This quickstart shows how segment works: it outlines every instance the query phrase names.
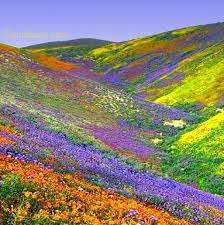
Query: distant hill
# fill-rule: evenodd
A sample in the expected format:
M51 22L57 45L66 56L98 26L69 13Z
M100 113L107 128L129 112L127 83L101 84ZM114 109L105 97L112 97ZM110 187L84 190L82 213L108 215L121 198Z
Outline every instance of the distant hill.
M87 59L84 59L87 54L91 51L97 48L113 43L113 42L103 40L88 38L85 38L81 39L77 39L73 40L65 41L52 42L35 45L29 46L23 49L31 50L29 51L35 52L42 53L48 56L53 56L63 60L75 63L81 66L86 67L88 68L93 66L91 61Z
M224 41L224 23L218 23L201 26L190 27L167 32L152 36L136 39L121 43L112 44L98 48L88 52L87 57L91 58L94 62L93 69L105 73L105 79L109 82L123 87L131 93L143 96L149 100L169 105L184 103L200 102L207 104L221 103L224 101L223 96L224 86L222 77L223 71ZM218 91L214 96L208 96L216 90ZM207 82L206 89L203 89L203 85Z
M54 48L70 46L84 45L93 46L99 46L97 47L104 45L112 43L111 41L102 40L98 39L90 38L80 38L82 39L77 39L65 41L60 41L50 42L39 44L28 46L23 48L28 49L35 49L50 48Z
M139 38L119 43L112 43L91 39L86 39L74 40L74 43L82 43L83 45L70 46L66 44L44 44L32 51L48 55L86 67L96 72L103 74L102 79L106 82L121 87L128 93L152 101L168 105L192 104L199 102L206 105L223 104L224 100L223 96L224 86L222 77L223 71L224 37L224 23L217 23L215 24L203 25L179 29L162 33L156 35ZM214 89L219 89L215 95L210 95ZM91 43L99 42L101 46L91 45ZM203 84L207 82L206 89L203 88Z

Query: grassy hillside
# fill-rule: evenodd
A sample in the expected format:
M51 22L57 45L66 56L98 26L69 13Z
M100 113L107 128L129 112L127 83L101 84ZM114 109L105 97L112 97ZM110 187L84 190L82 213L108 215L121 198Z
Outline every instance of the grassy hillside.
M95 47L91 49L91 44L86 45L88 48L80 53L74 51L67 46L60 46L54 49L46 44L44 50L37 46L36 51L57 57L66 61L72 61L78 65L84 65L96 72L100 72L102 81L120 86L129 93L138 96L143 97L147 100L169 105L177 105L181 103L191 103L199 102L208 105L221 104L223 100L222 92L223 90L222 78L223 64L223 43L224 23L218 23L202 26L190 27L132 40L119 43L105 43L100 47ZM214 88L219 90L211 96L210 94ZM71 48L80 48L79 44ZM207 89L202 89L206 82Z
M222 94L224 90L223 76L224 66L223 55L224 57L224 43L220 43L207 48L199 53L195 54L187 59L182 61L179 65L173 72L166 75L155 83L155 84L146 88L149 92L148 100L150 100L150 93L153 92L155 97L155 94L157 91L156 102L169 105L181 104L186 103L190 104L195 102L202 103L206 105L222 104L224 99ZM176 82L172 84L167 86L163 85L164 81L167 82L171 79L177 75L175 74L183 74L183 79Z
M30 50L14 48L6 45L0 44L0 178L2 182L0 186L0 206L4 209L0 216L11 221L37 224L67 224L71 218L78 224L138 224L142 221L149 224L156 220L158 224L222 224L224 220L223 179L224 174L223 167L224 160L223 153L223 84L222 80L223 66L223 24L192 27L120 43L113 43L95 47L87 44L84 51L76 54L73 50L80 45L70 47L68 43L53 43L34 47ZM48 197L36 198L44 193L50 192ZM32 174L34 170L43 171L38 174ZM12 201L14 205L13 211L9 208ZM8 187L16 182L12 190Z
M95 61L95 70L103 71L110 76L114 75L120 82L125 81L129 84L138 81L137 84L142 84L147 87L155 81L157 81L165 75L173 71L177 67L179 67L179 63L193 55L198 53L211 46L223 42L223 34L224 26L221 22L220 24L215 24L204 26L191 27L173 31L167 32L152 36L132 40L121 43L117 43L108 45L93 50L86 55ZM180 81L182 79L180 75L179 77Z
M84 57L88 52L105 45L110 44L113 42L103 40L87 38L82 38L84 39L78 39L67 41L52 42L40 44L29 46L25 48L33 52L43 53L44 54L49 56L53 56L66 61L70 61L83 64L87 66L91 65L91 62L87 60L87 61L82 60L81 62L79 60L79 59Z
M186 183L191 183L205 190L214 192L215 193L223 193L224 181L224 174L223 165L224 161L223 142L223 126L224 116L223 112L218 112L216 115L184 132L176 137L170 143L166 143L166 149L168 144L170 149L171 157L164 165L165 165L164 169L168 174L176 179ZM197 180L197 183L194 182Z

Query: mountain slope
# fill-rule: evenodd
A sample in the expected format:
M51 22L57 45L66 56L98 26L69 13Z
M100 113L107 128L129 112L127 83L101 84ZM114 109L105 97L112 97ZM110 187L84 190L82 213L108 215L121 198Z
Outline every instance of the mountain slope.
M48 49L52 48L67 47L76 46L80 46L84 45L91 46L95 47L108 44L113 42L103 40L88 38L83 38L81 39L77 39L66 41L61 41L51 42L40 44L33 45L25 47L25 49L32 49L30 50L39 49Z
M224 23L218 23L201 26L190 27L132 40L119 43L113 43L104 45L78 54L74 54L68 49L58 47L53 53L54 56L64 60L71 61L79 65L84 65L96 72L100 72L102 81L122 87L127 92L150 101L155 101L164 104L170 105L183 103L181 99L185 99L184 103L189 104L197 102L209 105L218 104L222 104L223 98L222 94L223 88L222 80L223 62L222 63L224 36ZM209 82L209 88L206 92L202 87L206 81ZM48 55L52 48L47 48L41 52ZM211 96L210 94L216 87L219 91L215 95ZM214 79L210 83L210 78Z
M161 165L155 169L161 172L181 181L218 194L223 194L222 182L223 174L218 174L214 171L210 170L204 175L202 168L210 168L211 164L221 168L224 159L218 154L222 151L222 145L217 145L215 141L211 142L209 149L207 143L207 139L201 141L200 145L203 149L208 148L206 152L191 151L192 146L183 143L182 147L192 153L185 157L179 154L179 150L173 154L171 150L176 139L183 135L194 128L217 114L216 110L223 108L223 88L224 88L222 76L224 70L223 65L223 44L224 24L221 23L202 26L190 27L120 43L114 43L97 48L83 55L79 60L90 60L92 64L88 68L94 71L100 75L93 77L99 83L109 85L108 87L122 90L131 95L134 101L145 112L150 113L150 120L145 119L141 116L137 118L128 118L135 124L155 130L157 134L149 139L144 138L143 143L160 149L160 144L165 146L164 151L168 156L159 156ZM125 144L123 145L117 143L122 142L123 137L127 137L127 131L117 132L101 127L105 134L104 135L95 127L90 126L89 130L96 138L100 138L105 143L121 150L130 145ZM120 111L120 102L118 110L116 105L111 104L110 101L118 101L119 98L112 92L108 92L98 104L101 108L119 115ZM167 113L163 112L161 118L159 115L164 109L160 104L177 107L181 111L186 111L191 116L190 120L180 116L175 118L167 117L163 117ZM198 175L191 180L189 174L185 175L185 170L178 172L178 176L171 171L178 165L184 163L185 160L191 160L186 169L198 171ZM151 103L147 104L144 100L158 103L155 108ZM171 163L169 168L167 168L168 162L176 160L177 164ZM209 157L212 152L217 155L217 158ZM214 134L215 140L219 138L219 133ZM213 186L213 178L218 182ZM139 109L133 111L132 115L136 114ZM137 146L134 151L136 152L140 151ZM121 140L117 137L122 134ZM154 163L150 167L155 168ZM78 62L74 64L81 66ZM158 136L161 132L163 136ZM115 139L111 137L115 135ZM198 146L196 142L194 146ZM206 178L209 182L205 181Z
M200 52L210 46L223 42L223 37L224 27L223 23L220 23L203 26L191 27L182 29L159 34L153 36L145 37L121 43L117 43L101 47L88 53L88 57L93 58L96 65L94 69L107 72L108 77L114 75L120 82L125 81L129 83L140 76L144 76L139 82L147 85L147 86L160 78L165 74L171 72L183 60L196 53Z
M220 43L207 48L199 53L193 55L180 63L179 65L173 72L166 75L162 78L158 80L156 84L148 87L149 93L158 91L156 102L170 105L184 103L189 104L197 102L207 105L222 104L224 99L223 98L224 85L223 80L224 63L223 59L224 53L224 43ZM184 78L180 80L175 83L168 86L163 85L164 82L167 82L178 74L182 74ZM149 94L148 100L151 99Z
M84 39L78 39L66 41L52 42L35 45L29 46L25 48L33 52L37 52L45 54L49 56L53 56L66 61L70 61L74 63L80 63L88 67L92 65L90 60L84 60L80 61L79 58L85 56L88 52L105 45L110 44L113 42L103 40L87 38L82 38Z
M147 204L152 204L173 214L163 222L161 211L153 211L159 218L159 224L174 223L175 217L183 218L189 222L205 224L222 224L224 220L223 176L222 132L223 128L222 95L222 60L223 50L222 46L223 23L204 26L187 28L158 35L116 44L111 44L85 52L82 56L75 56L73 61L69 52L67 59L62 60L60 55L49 55L42 49L35 50L19 49L0 44L0 148L2 165L0 175L6 184L19 179L31 181L33 175L24 175L26 166L40 170L50 169L49 180L42 180L41 176L34 178L34 183L44 184L47 190L56 189L47 185L61 172L59 187L67 189L66 195L70 199L73 192L77 195L90 196L95 200L100 195L100 206L102 202L102 190L109 189L114 197L124 195L121 214L112 216L114 204L110 212L104 212L95 203L89 212L89 201L81 202L80 217L90 223L121 224L131 210L135 210L137 202L133 202L133 207L123 210L128 198L134 198L144 203L145 210L150 210ZM56 222L57 211L66 218L70 212L63 202L43 212ZM66 174L80 174L84 180L81 189L71 181L72 177L66 178ZM129 74L129 66L136 68L135 75L125 77L125 71ZM41 189L24 186L34 193L42 193ZM5 194L1 195L0 187L0 201L7 205ZM8 167L3 162L8 158L12 158ZM140 214L138 220L131 217L134 225L140 222ZM139 212L149 224L149 216L145 218L143 211ZM15 164L20 165L18 171L10 166ZM180 79L174 80L178 73L183 73ZM178 219L176 224L187 223ZM211 95L216 87L220 90ZM158 74L151 80L153 73ZM206 83L207 89L201 88ZM10 176L17 174L20 178ZM57 198L61 197L56 190ZM52 198L49 204L54 204ZM92 63L87 65L87 60Z

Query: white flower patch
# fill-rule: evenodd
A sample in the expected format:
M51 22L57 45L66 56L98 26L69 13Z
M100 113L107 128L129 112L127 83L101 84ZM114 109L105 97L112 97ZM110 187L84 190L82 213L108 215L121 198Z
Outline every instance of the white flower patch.
M158 144L162 142L162 139L156 138L152 139L151 138L151 142L154 144Z
M128 117L133 115L139 112L139 109L135 106L134 101L130 96L125 95L125 94L109 90L105 90L101 88L98 88L98 90L100 90L102 94L97 97L99 97L96 103L96 104L98 107L106 109L112 113L113 113L118 116L122 116Z
M217 107L216 112L224 112L224 109L218 108Z
M166 126L172 126L176 128L184 128L182 127L186 126L187 123L181 119L182 120L178 120L164 121L163 125L164 124Z

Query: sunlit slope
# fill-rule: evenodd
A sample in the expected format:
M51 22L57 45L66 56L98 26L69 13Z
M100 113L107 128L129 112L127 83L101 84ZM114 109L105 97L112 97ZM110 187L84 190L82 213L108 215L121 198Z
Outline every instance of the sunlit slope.
M177 110L155 104L147 104L138 102L121 90L117 89L115 90L105 85L86 78L87 70L69 63L61 61L56 58L22 51L15 48L11 52L11 47L2 45L0 48L1 53L0 76L0 80L1 84L0 89L1 94L0 99L1 103L7 102L36 115L41 114L45 121L51 121L50 126L57 124L61 128L66 129L65 123L78 136L84 136L83 132L90 134L90 138L86 133L86 138L97 143L100 141L108 147L125 154L130 154L146 160L151 152L157 151L151 139L152 139L162 132L164 136L169 136L178 132L182 128L169 127L163 124L163 120L183 119L190 124L196 119L194 117ZM117 138L121 136L129 139L124 143ZM66 122L59 119L62 115L66 115ZM128 132L130 126L133 126L133 132ZM143 133L145 138L140 137Z
M72 173L78 171L89 181L99 186L141 201L153 204L167 210L177 216L193 222L207 221L204 224L222 220L223 200L220 196L216 196L171 179L173 177L182 181L178 177L167 172L163 169L172 156L167 149L160 148L160 144L176 135L179 135L198 121L198 116L189 114L176 109L135 99L120 88L114 88L104 83L94 81L85 76L87 70L76 66L71 63L62 61L53 57L49 58L7 46L1 44L0 49L1 56L0 65L0 125L0 150L3 155L30 162L34 165L38 163L55 171ZM222 194L221 190L213 190L208 184L204 187L199 185L199 188L215 193ZM203 175L199 174L199 178L195 177L194 182L198 183ZM218 215L209 215L211 210L218 211ZM192 184L186 180L186 184Z
M224 156L224 151L222 150L224 142L223 141L223 130L224 116L224 112L221 112L216 115L212 117L204 122L198 125L195 129L184 134L181 137L177 142L178 146L193 146L189 149L191 149L195 152L202 152L206 154L208 154L212 156ZM202 140L205 144L204 149L199 146L196 148L195 144L199 144ZM214 146L210 143L215 143L215 146ZM210 148L213 147L213 149Z
M183 60L215 44L222 42L223 40L224 25L221 23L219 24L214 24L203 26L190 27L178 30L167 32L152 36L132 40L124 42L107 45L93 50L87 54L87 57L92 59L96 65L92 68L98 71L103 71L106 75L106 79L110 82L118 84L123 84L127 89L127 85L138 93L141 86L146 87L155 81L155 82L165 75L174 70L179 64ZM181 74L176 78L182 80Z
M179 135L170 143L168 148L171 154L171 160L166 162L164 169L170 176L174 177L182 182L191 183L203 189L212 191L216 193L223 193L224 181L224 121L224 113L222 109L217 109L217 113L213 116L207 120L188 130Z
M224 43L220 43L207 48L201 52L196 54L182 61L175 70L171 73L166 74L166 75L150 86L146 88L149 95L147 99L150 100L156 99L155 101L158 103L170 105L181 104L188 104L198 102L202 103L206 105L222 104L224 100L223 96L224 88ZM179 80L174 78L179 74L181 74L183 78ZM173 83L169 84L169 81L173 81Z
M203 224L219 224L223 222L223 154L223 51L223 24L212 24L212 25L192 27L120 43L106 45L82 52L81 55L71 55L66 45L50 49L56 54L47 54L46 49L26 50L0 44L0 151L3 155L32 163L38 163L57 172L68 173L80 172L85 179L99 186L141 201L153 204L181 218ZM58 50L68 55L64 58L58 54Z
M168 105L179 105L177 104L200 102L209 105L222 102L222 79L223 59L224 23L214 24L184 28L159 34L117 43L87 41L83 44L78 42L72 46L67 42L43 44L27 48L34 53L39 53L56 57L65 61L73 62L75 65L82 66L98 73L98 78L102 81L122 87L125 91L133 95L153 101ZM203 85L208 83L208 90L203 89ZM210 94L214 89L218 89L216 93L212 95Z

